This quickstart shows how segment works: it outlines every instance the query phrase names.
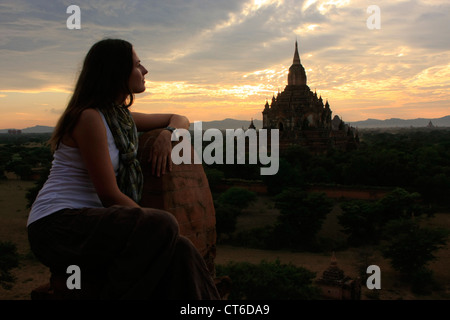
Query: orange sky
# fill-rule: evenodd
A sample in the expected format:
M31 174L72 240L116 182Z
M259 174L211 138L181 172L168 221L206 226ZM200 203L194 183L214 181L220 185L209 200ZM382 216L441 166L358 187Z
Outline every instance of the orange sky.
M306 71L310 88L329 101L333 115L339 115L346 123L369 118L381 119L396 118L436 118L450 115L450 41L445 40L444 30L449 30L450 6L445 0L377 1L381 14L381 28L372 30L365 24L370 15L366 10L369 5L367 1L311 0L307 1L285 0L213 1L199 0L194 4L181 0L168 3L161 1L136 1L126 5L120 1L77 1L81 11L81 30L69 30L66 26L66 4L52 5L42 1L5 1L0 4L0 22L2 33L0 44L0 128L23 128L39 125L54 126L69 98L81 63L86 52L93 43L105 37L120 37L132 42L143 63L149 71L146 92L137 96L133 109L140 112L179 113L188 116L192 122L226 119L261 119L265 101L287 85L287 71L292 62L295 41L298 40L301 61Z

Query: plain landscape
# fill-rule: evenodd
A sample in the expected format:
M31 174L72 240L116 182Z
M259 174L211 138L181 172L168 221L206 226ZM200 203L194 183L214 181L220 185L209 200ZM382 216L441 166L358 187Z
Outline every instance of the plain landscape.
M12 271L16 280L11 290L0 289L0 300L29 300L31 291L35 288L48 282L50 273L47 268L35 260L29 249L26 231L26 222L29 210L26 206L25 195L28 189L34 186L33 181L5 180L0 182L0 229L1 241L10 241L16 244L21 258L19 267ZM335 252L339 267L344 270L346 275L354 278L358 276L358 269L363 263L380 265L381 273L381 289L374 294L363 282L361 299L402 300L427 300L431 299L444 300L450 299L450 274L447 269L450 262L450 248L448 244L437 253L438 259L430 264L439 288L429 295L418 295L412 294L408 285L399 280L399 275L381 255L373 247L354 248ZM332 252L319 253L264 250L239 247L228 245L219 245L217 251L216 264L224 264L230 261L246 261L254 263L279 259L283 263L289 263L303 267L316 273L319 278L330 264ZM244 214L238 220L237 229L241 230L253 226L269 224L275 220L277 214L270 202L270 198L261 195L252 207L245 210ZM336 215L339 209L336 205L327 218L320 232L336 239L343 236L336 221ZM437 214L428 224L450 228L450 214L442 212Z

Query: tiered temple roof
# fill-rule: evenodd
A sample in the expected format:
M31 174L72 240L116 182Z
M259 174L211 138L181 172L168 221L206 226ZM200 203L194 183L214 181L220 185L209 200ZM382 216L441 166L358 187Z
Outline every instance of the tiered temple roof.
M328 100L324 103L322 97L317 95L317 92L312 92L307 83L307 78L305 69L301 63L298 48L298 44L296 40L293 62L289 69L288 78L288 83L283 91L273 96L270 104L267 100L263 112L263 129L280 129L280 146L293 144L307 146L312 151L316 153L320 153L325 151L330 148L349 149L355 147L357 142L355 130L347 126L337 115L332 119L332 113Z

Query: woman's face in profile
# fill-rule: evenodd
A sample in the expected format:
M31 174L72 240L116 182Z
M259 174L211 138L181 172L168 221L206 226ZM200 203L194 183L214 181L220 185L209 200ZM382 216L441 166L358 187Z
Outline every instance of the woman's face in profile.
M136 53L134 49L133 49L132 53L133 65L129 80L129 86L130 90L134 93L140 93L145 91L145 76L148 72L146 68L142 65L141 66L140 60Z

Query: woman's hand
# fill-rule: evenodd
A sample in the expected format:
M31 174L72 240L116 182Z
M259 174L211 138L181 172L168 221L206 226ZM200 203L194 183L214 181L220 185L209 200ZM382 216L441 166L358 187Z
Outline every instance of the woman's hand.
M159 134L150 150L149 159L148 159L151 164L151 171L153 175L160 176L172 170L172 164L171 153L172 149L171 132L168 130L162 130L160 134ZM184 116L173 114L147 114L135 112L131 112L134 119L138 132L146 132L154 129L163 128L169 126L179 129L177 128L189 129L189 120Z
M172 162L171 155L172 149L171 132L168 130L162 130L151 147L149 157L148 159L151 164L151 173L159 177L167 172L170 172L172 169Z

